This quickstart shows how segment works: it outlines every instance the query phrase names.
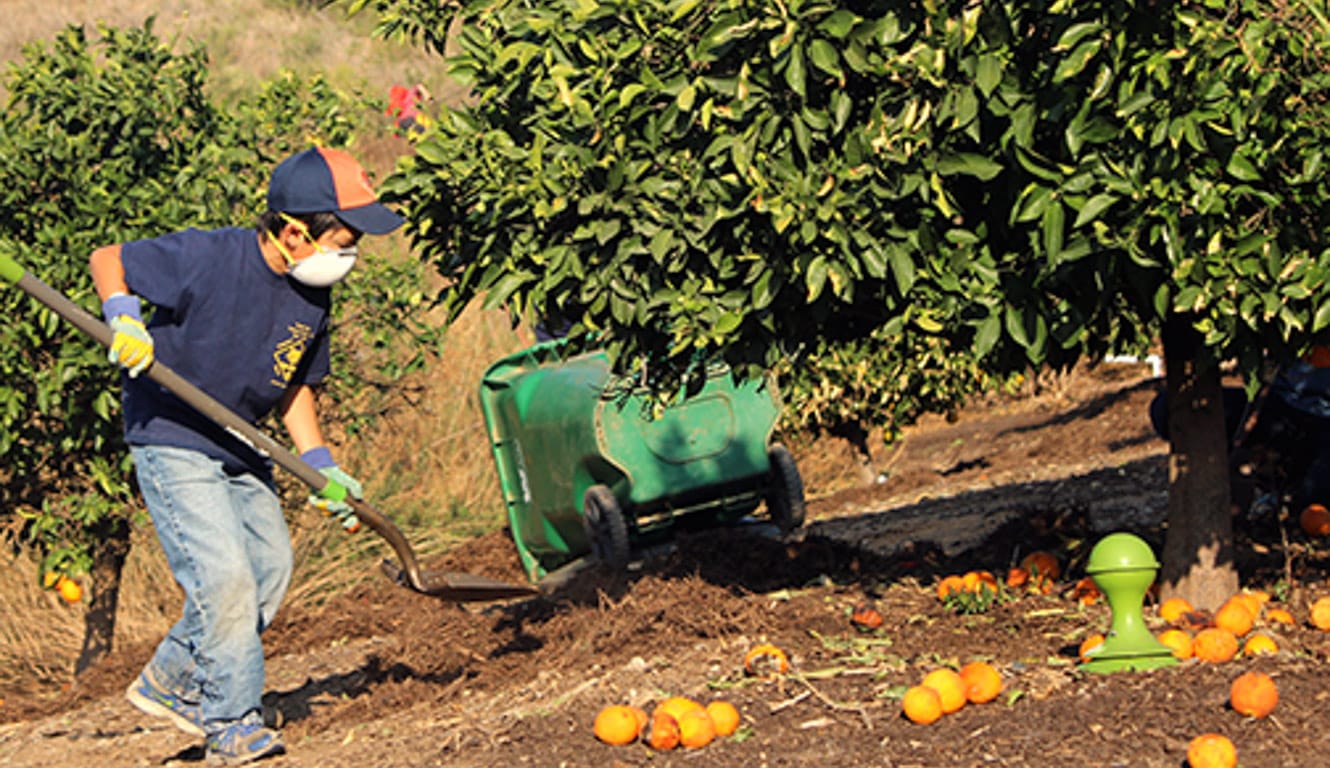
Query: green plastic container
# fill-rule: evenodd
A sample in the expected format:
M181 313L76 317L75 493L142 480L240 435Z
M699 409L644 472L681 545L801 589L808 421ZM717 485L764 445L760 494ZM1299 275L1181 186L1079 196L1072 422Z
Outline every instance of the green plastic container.
M786 448L768 443L781 405L771 382L734 383L727 369L714 369L700 392L654 416L648 413L642 394L610 375L608 358L602 351L571 356L564 341L554 340L514 353L491 365L482 379L480 398L513 537L528 579L537 581L556 568L590 553L616 569L627 567L631 550L669 537L677 524L723 525L750 515L765 499L772 522L785 531L804 523L803 484Z

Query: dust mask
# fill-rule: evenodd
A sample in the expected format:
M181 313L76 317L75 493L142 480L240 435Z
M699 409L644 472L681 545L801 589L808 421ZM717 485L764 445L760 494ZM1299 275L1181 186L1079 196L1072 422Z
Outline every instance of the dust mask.
M328 287L343 279L353 267L358 257L358 250L356 246L334 249L315 244L315 253L292 264L288 272L289 276L307 286L319 288Z

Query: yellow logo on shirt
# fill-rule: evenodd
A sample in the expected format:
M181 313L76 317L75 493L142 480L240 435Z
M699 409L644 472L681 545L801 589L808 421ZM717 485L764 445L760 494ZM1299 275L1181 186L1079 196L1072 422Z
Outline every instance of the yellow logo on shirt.
M302 322L288 327L290 334L289 338L279 343L274 353L274 364L273 368L275 377L271 384L284 389L288 386L306 350L313 335L313 330Z

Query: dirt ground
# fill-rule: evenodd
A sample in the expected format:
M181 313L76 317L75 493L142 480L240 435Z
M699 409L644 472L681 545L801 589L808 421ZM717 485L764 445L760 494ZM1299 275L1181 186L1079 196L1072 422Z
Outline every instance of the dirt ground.
M1158 383L1144 366L1104 366L1060 378L1037 397L987 399L963 410L958 420L927 419L878 461L886 479L877 485L814 495L805 536L780 542L751 526L683 535L674 551L644 563L622 578L592 571L555 596L485 605L449 606L383 582L338 597L316 612L289 605L269 633L268 709L284 730L290 752L261 764L274 766L804 766L1181 766L1191 737L1212 730L1232 738L1246 767L1320 765L1328 743L1323 716L1330 695L1329 636L1307 625L1307 602L1328 590L1321 550L1286 519L1237 517L1239 569L1244 586L1269 590L1298 620L1294 626L1261 626L1280 646L1278 654L1217 664L1189 661L1164 670L1098 675L1078 670L1075 649L1089 633L1107 631L1111 613L1102 603L1081 607L1069 594L1094 543L1111 530L1131 530L1159 549L1166 506L1167 447L1150 432L1145 409ZM158 766L202 763L198 741L136 713L120 695L151 649L124 647L62 694L6 699L0 707L0 766ZM698 749L655 752L641 744L613 747L597 742L590 727L598 709L613 702L649 706L671 694L732 701L744 718L738 734ZM1034 548L1056 553L1065 572L1053 594L1021 593L981 614L954 614L935 597L934 584L943 575L984 568L999 573ZM930 670L978 659L991 661L1004 676L1004 693L993 703L969 706L926 727L901 717L899 695ZM522 580L512 543L500 532L473 539L431 567ZM1229 683L1249 668L1269 672L1280 688L1278 709L1262 721L1245 718L1227 707ZM852 460L835 445L820 445L795 452L801 469L814 492ZM774 678L745 676L743 654L760 642L772 642L789 653L791 672ZM886 618L882 628L862 632L850 622L850 611L869 602ZM1153 630L1162 628L1151 604L1145 611Z

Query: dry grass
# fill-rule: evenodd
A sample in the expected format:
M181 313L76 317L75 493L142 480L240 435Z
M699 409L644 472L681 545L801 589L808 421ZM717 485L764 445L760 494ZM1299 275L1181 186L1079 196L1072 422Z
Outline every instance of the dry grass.
M334 453L365 484L367 499L394 518L425 560L464 537L503 525L503 507L478 401L478 387L484 368L531 337L514 332L503 313L470 310L449 329L444 357L412 380L416 394L352 440L338 440L333 429ZM67 24L141 25L150 13L157 16L155 30L161 38L193 38L207 45L214 68L212 84L220 96L242 89L285 66L300 72L322 71L340 88L383 96L391 83L421 80L441 99L455 98L456 90L443 85L441 61L416 50L368 40L368 17L349 23L338 12L300 13L300 2L268 0L5 0L10 23L0 27L0 57L14 61L28 40L48 39ZM0 555L0 692L19 686L57 687L69 680L82 640L82 611L39 587L37 565L29 556ZM298 563L287 604L318 602L363 580L378 578L377 561L392 551L369 532L348 536L301 502L305 494L280 470ZM117 618L117 645L156 641L177 617L181 599L150 527L135 531ZM371 130L353 151L376 177L387 174L407 145ZM392 258L412 258L403 238L396 236L375 243L375 250Z

